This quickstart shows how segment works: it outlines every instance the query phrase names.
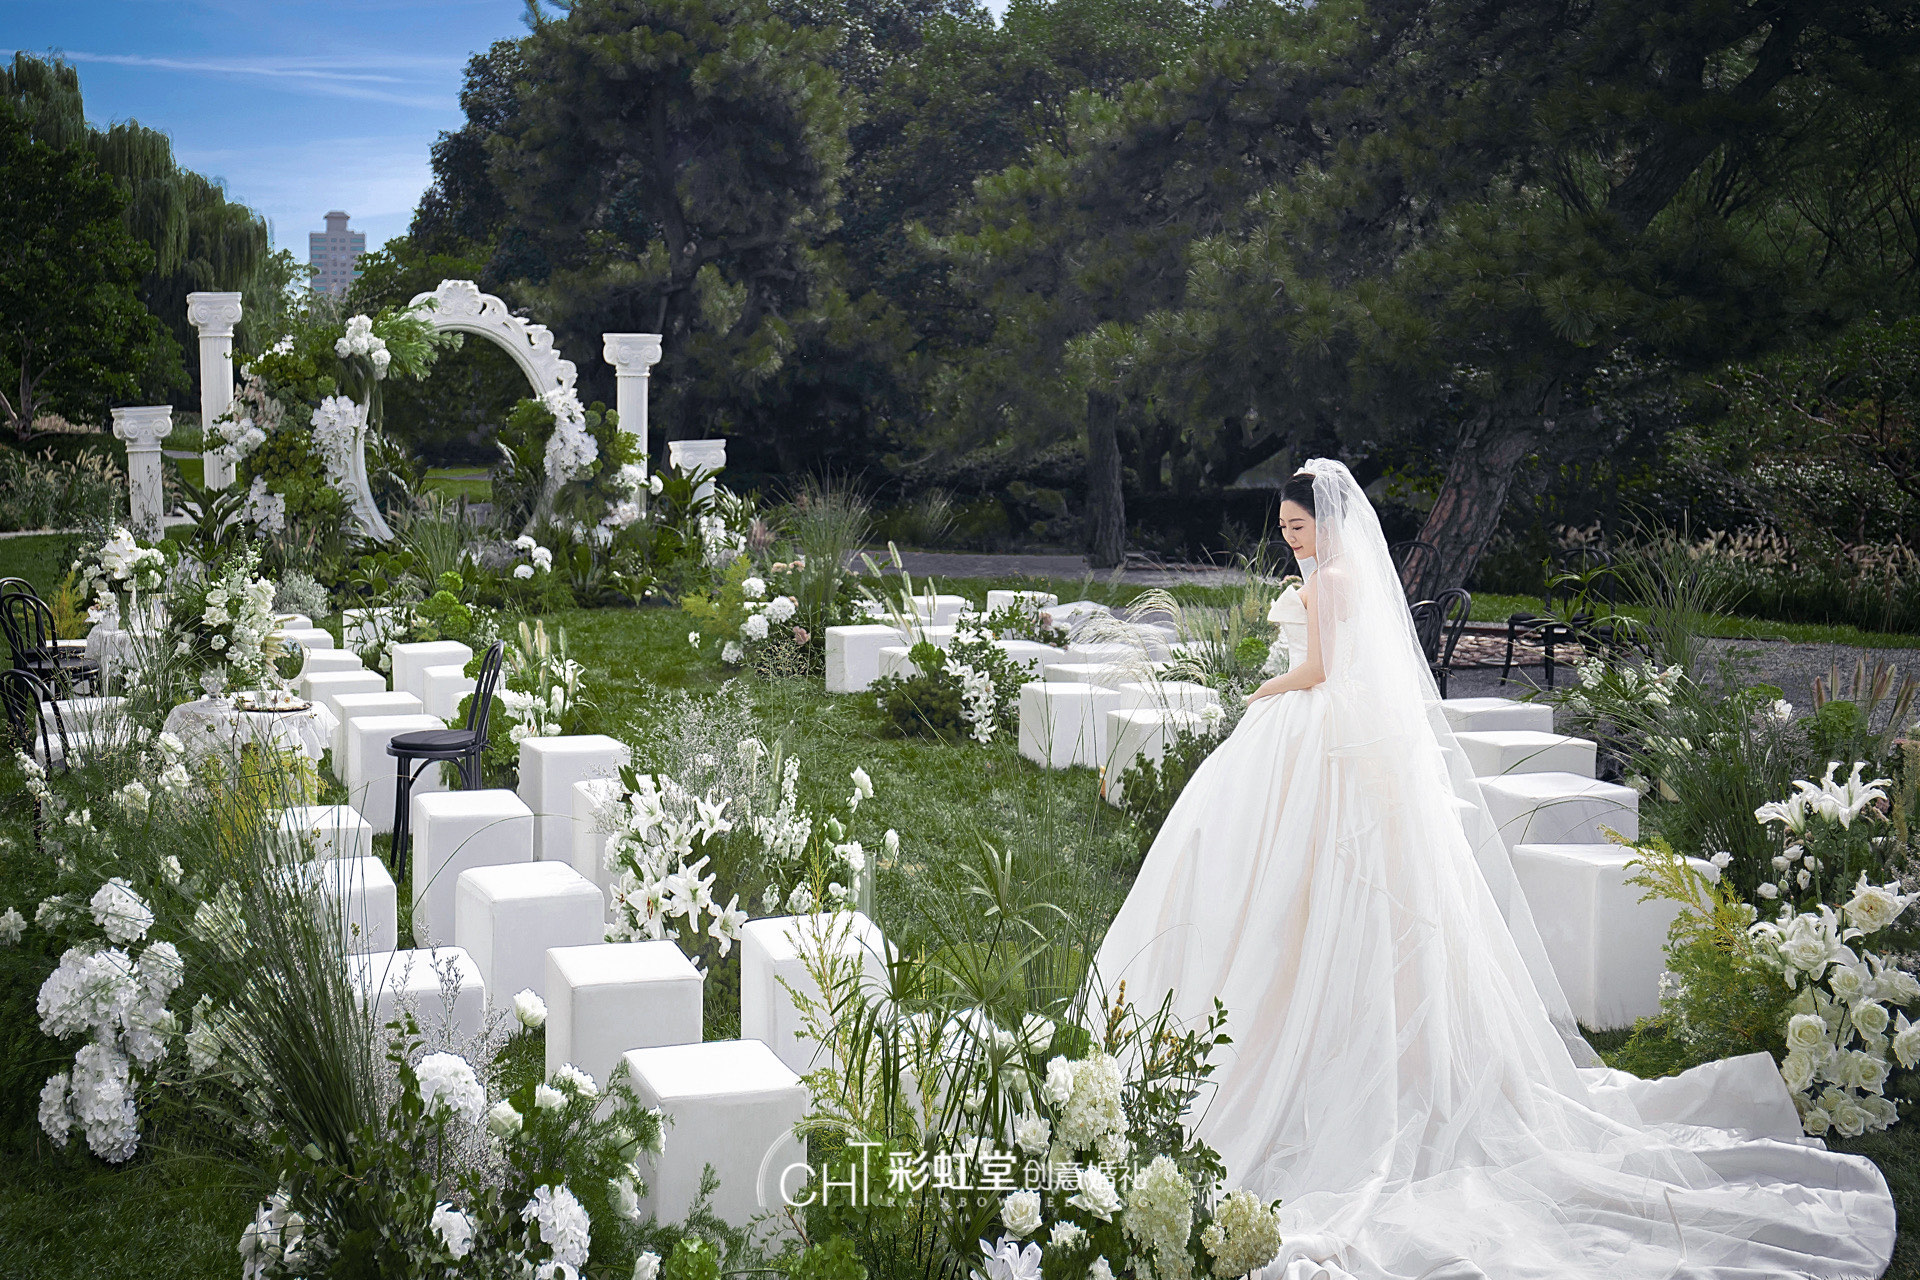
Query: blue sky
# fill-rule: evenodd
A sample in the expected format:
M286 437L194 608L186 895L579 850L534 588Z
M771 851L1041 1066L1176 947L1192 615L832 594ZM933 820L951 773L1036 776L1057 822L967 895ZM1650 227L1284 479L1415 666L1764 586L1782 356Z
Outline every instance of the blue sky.
M462 123L457 98L466 59L495 40L525 34L520 0L63 0L40 3L0 0L0 48L61 53L77 66L89 119L97 125L130 118L171 135L180 163L226 182L230 194L268 217L276 244L306 261L308 230L321 230L328 209L345 208L373 247L405 230L418 197L430 180L429 148L439 133Z

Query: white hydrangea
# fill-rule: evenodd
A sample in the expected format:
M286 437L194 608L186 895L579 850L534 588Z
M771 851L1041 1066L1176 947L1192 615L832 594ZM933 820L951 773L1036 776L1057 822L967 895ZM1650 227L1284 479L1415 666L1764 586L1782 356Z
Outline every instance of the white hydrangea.
M1184 1251L1192 1226L1193 1186L1168 1155L1160 1154L1134 1176L1129 1190L1123 1224L1126 1234L1139 1244L1154 1251L1163 1262Z
M98 1042L85 1044L76 1055L71 1078L70 1104L84 1131L91 1151L111 1163L121 1163L131 1158L138 1147L139 1122L133 1096L129 1061L125 1056Z
M154 922L154 914L148 905L123 878L115 877L108 880L94 895L90 903L93 919L113 942L123 944L140 941Z
M522 1220L530 1224L537 1223L541 1243L551 1250L554 1261L576 1268L584 1265L590 1242L590 1220L585 1210L566 1186L549 1184L538 1187L521 1211Z
M423 1101L429 1112L443 1106L456 1116L470 1124L479 1122L486 1104L485 1093L471 1065L459 1055L447 1052L436 1052L426 1056L414 1067Z
M0 945L11 946L17 945L24 933L27 922L18 910L10 907L4 913L0 913Z
M61 1072L49 1078L41 1091L38 1112L39 1123L57 1148L65 1148L74 1117L67 1103L70 1082L67 1072Z
M740 634L748 642L763 642L769 634L769 622L764 614L756 613L748 616L741 625Z
M345 396L330 396L323 399L310 417L313 445L323 461L330 486L344 495L353 494L352 467L366 423L366 408Z
M40 989L37 1004L42 1032L57 1039L117 1028L141 996L134 965L126 952L119 949L91 950L77 947L68 949Z
M1282 1243L1278 1214L1249 1191L1237 1189L1227 1193L1216 1207L1213 1221L1201 1230L1202 1245L1214 1259L1212 1270L1216 1276L1242 1276L1267 1265L1277 1257Z
M778 596L769 602L765 611L765 615L769 621L775 624L784 624L791 620L797 609L796 601L790 596Z
M470 1217L450 1204L443 1202L437 1205L431 1219L431 1225L452 1257L457 1261L465 1258L471 1250L474 1236L474 1226Z

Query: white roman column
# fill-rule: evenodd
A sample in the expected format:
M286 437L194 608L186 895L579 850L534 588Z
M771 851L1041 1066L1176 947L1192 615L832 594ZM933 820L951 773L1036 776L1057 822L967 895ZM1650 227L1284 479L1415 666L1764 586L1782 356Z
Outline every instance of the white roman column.
M112 411L114 435L126 442L128 465L131 531L138 537L149 542L157 541L161 534L164 508L164 489L162 479L162 443L171 431L171 406L115 407Z
M614 367L616 374L616 409L621 429L636 435L643 462L650 469L648 446L648 405L651 367L662 357L662 336L658 334L632 333L604 333L603 338L603 358ZM643 489L640 495L641 510L645 511L647 494Z
M233 398L232 342L234 327L242 318L242 294L237 292L193 292L188 294L188 318L199 334L203 442L211 440L212 422L228 410ZM203 454L204 482L208 489L225 489L234 482L233 466L217 459L209 447Z
M726 466L726 441L722 439L689 439L669 441L670 462L673 467L688 472L703 470L709 474L694 490L694 498L699 499L711 498L714 490L712 475Z

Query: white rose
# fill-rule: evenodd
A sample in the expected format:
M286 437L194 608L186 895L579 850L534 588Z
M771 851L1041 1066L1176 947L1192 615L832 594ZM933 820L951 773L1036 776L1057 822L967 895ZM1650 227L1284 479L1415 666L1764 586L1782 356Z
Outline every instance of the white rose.
M516 1018L528 1029L539 1029L544 1023L547 1016L547 1007L539 995L529 988L521 991L514 998L514 1010Z
M1001 1217L1006 1226L1016 1237L1026 1237L1039 1228L1042 1224L1039 1193L1033 1191L1015 1191L1003 1199Z
M501 1100L488 1111L486 1123L489 1131L499 1138L506 1139L523 1127L523 1117L507 1100Z
M1890 1021L1890 1014L1885 1006L1872 1001L1865 1001L1852 1008L1851 1017L1854 1025L1864 1036L1877 1036L1885 1031Z
M1072 1097L1074 1072L1072 1062L1063 1056L1057 1056L1048 1063L1043 1093L1056 1107L1064 1107Z
M1920 1024L1910 1024L1905 1016L1901 1013L1891 1044L1892 1051L1903 1067L1910 1069L1920 1062Z
M1787 1054L1780 1066L1780 1073L1789 1090L1796 1093L1804 1093L1812 1084L1816 1064L1811 1054L1804 1050L1796 1050Z
M643 1251L636 1259L632 1280L656 1280L659 1273L661 1259L657 1253L650 1251ZM654 477L656 485L659 477Z
M1868 884L1865 873L1861 872L1853 898L1844 904L1843 909L1851 923L1869 935L1888 927L1901 913L1905 904L1897 894L1888 888Z
M535 1103L540 1109L555 1110L561 1108L566 1104L566 1096L561 1091L543 1083L536 1086L535 1095Z
M1790 1019L1786 1039L1790 1050L1814 1051L1827 1045L1827 1030L1825 1022L1815 1014L1797 1014Z
M1865 970L1857 966L1845 965L1836 965L1828 976L1828 984L1834 995L1850 1005L1865 998L1871 985L1871 979Z
M1104 1221L1111 1221L1122 1205L1113 1181L1097 1166L1088 1164L1080 1169L1080 1192L1067 1201L1070 1206L1081 1208Z
M1051 1137L1049 1121L1041 1115L1030 1113L1019 1118L1015 1127L1015 1144L1033 1156L1043 1153L1049 1145Z
M1827 1108L1834 1129L1845 1137L1856 1137L1865 1131L1868 1121L1868 1115L1853 1098L1843 1095Z

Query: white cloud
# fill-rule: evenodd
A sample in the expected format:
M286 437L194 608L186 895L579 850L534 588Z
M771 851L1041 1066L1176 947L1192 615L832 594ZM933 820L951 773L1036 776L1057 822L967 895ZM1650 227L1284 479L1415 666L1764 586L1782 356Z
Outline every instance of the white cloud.
M260 78L274 81L289 90L437 111L457 110L457 83L466 58L411 56L371 53L365 57L343 58L252 56L200 56L162 57L143 55L90 53L61 49L58 56L77 64L91 63L187 73Z
M420 196L432 180L429 151L434 135L425 132L414 136L311 138L269 147L240 150L180 148L175 156L182 165L211 176L227 176L230 196L253 207L271 221L275 247L290 249L302 263L307 259L307 232L324 230L324 213L337 208L351 213L353 229L367 232L370 249L405 231Z

